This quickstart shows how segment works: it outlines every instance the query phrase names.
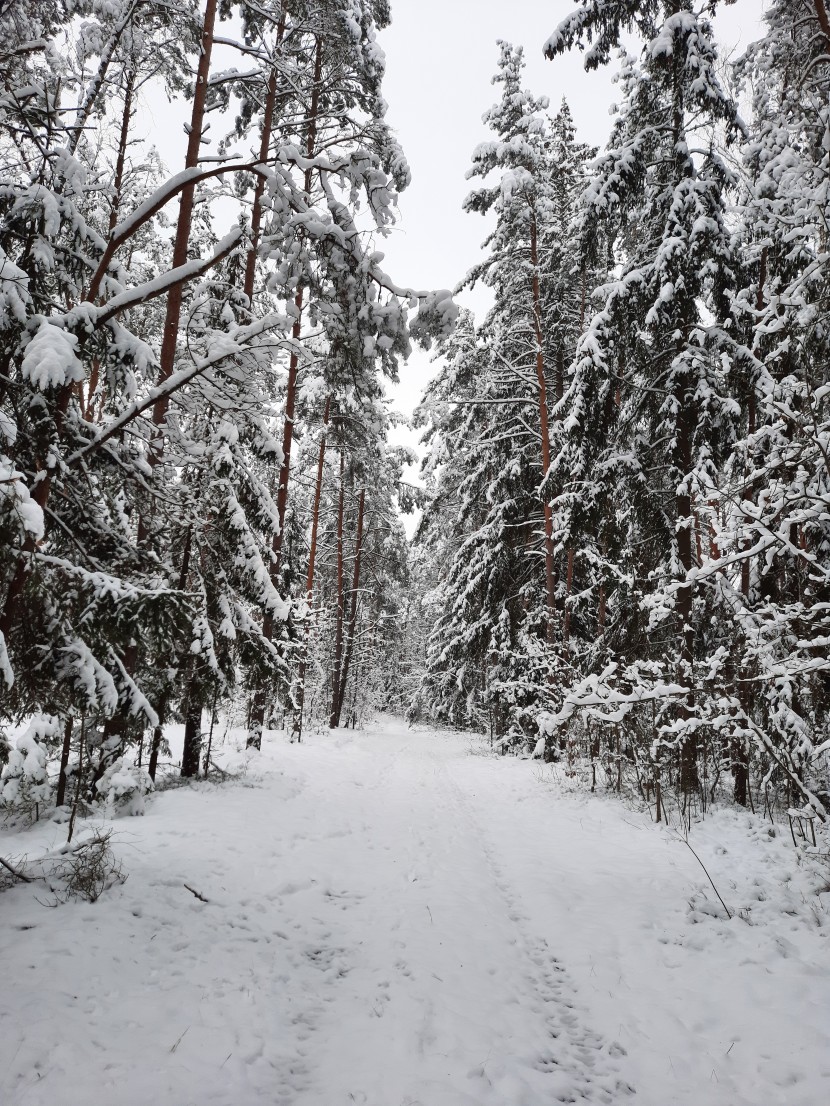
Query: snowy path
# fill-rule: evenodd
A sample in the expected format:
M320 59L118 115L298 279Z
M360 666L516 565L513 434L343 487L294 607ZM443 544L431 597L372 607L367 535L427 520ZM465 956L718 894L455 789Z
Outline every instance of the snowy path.
M0 899L0 1102L7 1106L261 1106L536 1106L560 1102L654 1106L816 1106L830 1095L830 980L825 929L721 920L702 897L705 880L686 848L614 802L552 793L533 763L471 756L467 738L412 731L390 721L366 734L313 735L301 748L274 743L244 783L167 792L151 802L146 818L117 822L128 882L96 904L45 910L23 886ZM20 836L0 835L1 855L39 850L62 832L45 825ZM746 861L724 854L706 862L734 897L744 892L729 880ZM771 888L786 853L777 839L760 852ZM735 843L746 842L746 828L733 824ZM184 882L210 899L202 904L184 888Z
M345 929L360 936L358 945L341 951L315 1049L319 1084L302 1102L334 1101L339 1080L347 1069L351 1083L341 1100L361 1103L462 1104L576 1101L607 1103L618 1101L622 1086L614 1062L574 1007L573 987L523 910L520 896L499 866L476 815L476 805L459 787L458 739L440 745L411 734L382 736L385 743L397 742L394 752L344 756L342 770L321 793L322 806L332 812L330 833L324 851L339 883L328 891L346 914Z

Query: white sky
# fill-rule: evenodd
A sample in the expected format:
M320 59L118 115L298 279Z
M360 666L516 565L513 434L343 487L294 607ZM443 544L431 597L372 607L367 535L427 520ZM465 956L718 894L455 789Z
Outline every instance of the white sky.
M499 37L525 48L527 86L535 95L548 95L553 112L566 97L577 127L577 139L602 147L610 128L609 107L616 97L611 78L615 67L587 74L578 53L548 61L542 56L543 45L560 20L577 5L572 0L392 0L392 26L379 36L388 60L383 92L389 105L387 118L397 132L412 171L413 181L400 200L400 225L380 247L386 253L385 268L398 283L421 288L453 288L481 257L480 247L489 226L483 216L462 212L461 204L474 183L464 180L474 147L489 135L480 117L498 96L490 81L497 65ZM734 7L724 8L716 21L721 44L739 49L758 36L763 0L738 0ZM428 356L417 351L401 371L401 384L392 391L397 408L410 414L433 370ZM487 290L477 290L458 298L479 315L490 305Z
M608 72L585 74L578 57L564 57L551 64L542 57L542 46L556 25L560 4L528 0L392 0L393 25L379 37L388 60L383 92L389 104L388 119L397 132L412 169L413 182L400 199L401 224L381 248L386 252L385 267L398 283L425 288L453 288L482 256L481 245L488 232L491 220L461 210L465 196L479 183L465 180L475 145L491 136L480 117L499 96L490 81L497 67L499 37L525 48L527 86L536 94L550 97L552 111L557 111L563 96L568 98L581 139L601 146L607 134L613 89ZM418 401L430 371L428 357L417 352L401 372L401 385L393 391L400 410L409 413ZM480 317L491 303L487 289L479 288L458 298ZM571 0L565 0L565 12L574 6Z

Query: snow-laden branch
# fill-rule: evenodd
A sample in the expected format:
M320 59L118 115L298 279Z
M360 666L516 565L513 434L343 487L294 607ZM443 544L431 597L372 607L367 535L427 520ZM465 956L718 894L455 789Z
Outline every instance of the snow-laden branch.
M176 267L150 281L138 285L108 300L100 308L94 326L102 326L123 311L154 299L180 284L184 284L202 275L226 259L237 247L242 237L242 227L236 227L218 242L215 251L211 253L209 258L196 258Z
M149 391L146 396L127 407L89 442L69 456L64 463L66 467L73 466L90 454L94 452L136 418L155 405L159 400L170 396L190 382L229 357L240 356L247 352L247 343L272 329L287 329L292 323L285 315L273 313L249 325L238 327L224 336L224 341L214 337L215 348L209 356L195 359L191 364L168 377L165 381Z
M176 285L186 283L204 274L230 255L243 237L242 227L236 227L218 243L215 251L210 257L193 259L152 280L130 289L112 298L98 308L94 326L99 328L123 311L147 302L164 294Z
M156 599L162 596L181 594L173 589L161 587L145 588L125 581L108 573L86 569L65 558L47 554L37 550L32 555L34 560L38 563L59 569L65 574L77 576L85 585L92 587L98 598L108 597L117 602L142 599Z

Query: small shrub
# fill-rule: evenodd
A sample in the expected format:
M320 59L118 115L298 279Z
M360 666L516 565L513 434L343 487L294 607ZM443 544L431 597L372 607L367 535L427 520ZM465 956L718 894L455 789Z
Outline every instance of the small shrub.
M88 837L66 848L56 860L49 875L48 883L58 902L66 902L72 899L95 903L108 888L126 881L121 864L117 859L111 845L113 829L95 829Z

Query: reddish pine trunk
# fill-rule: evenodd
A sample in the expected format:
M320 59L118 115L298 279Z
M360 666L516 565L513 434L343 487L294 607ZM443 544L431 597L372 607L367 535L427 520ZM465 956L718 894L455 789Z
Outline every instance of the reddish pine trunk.
M332 680L332 705L329 724L331 729L336 726L336 711L340 686L343 639L344 605L343 572L343 544L345 488L344 469L344 453L341 447L340 460L340 484L337 525L337 609L334 664Z
M250 303L253 297L257 250L259 244L262 214L262 201L265 185L265 177L257 176L254 195L251 219L251 247L247 253L244 283L244 291ZM259 156L259 161L264 164L268 158L273 129L274 115L277 91L277 69L275 65L269 77L263 115ZM285 12L283 8L277 30L276 50L280 50L285 30Z
M113 195L108 226L108 232L110 237L118 222L121 207L123 182L134 91L135 72L131 69L128 74L120 131L117 157L113 183Z
M814 0L814 5L821 29L825 37L830 41L830 19L827 12L824 0Z
M200 38L200 51L185 162L185 170L198 166L201 137L203 133L216 12L218 0L206 0L202 32ZM177 282L167 293L166 309L159 363L157 385L163 384L173 374L183 299L183 282ZM181 191L178 217L171 264L173 269L186 264L192 226L195 195L195 185L189 185ZM160 461L164 426L170 402L170 396L165 394L156 400L152 409L152 421L156 429L152 437L147 459L149 465L154 468ZM148 520L143 514L138 521L138 543L142 544L147 540Z
M301 741L305 691L305 683L310 630L310 614L312 605L319 517L323 483L328 424L330 413L330 395L326 400L323 418L323 428L319 447L318 460L312 515L312 524L306 586L306 600L308 611L304 634L303 652L298 671L298 684L294 711L293 736L297 741Z
M272 560L270 572L272 581L276 586L279 575L287 505L297 388L299 359L295 351L290 354L286 393L282 448L282 462L280 467L277 500L278 527L272 542ZM314 79L306 139L306 157L313 157L317 136L320 88L322 72L322 39L318 37L316 45ZM260 748L266 708L266 690L261 684L255 690L251 706L251 718L247 743L249 747ZM296 313L292 330L293 351L300 339L304 292L301 285L295 296L294 304ZM273 641L274 621L272 613L266 611L263 617L263 635L268 642ZM306 194L310 193L312 182L312 170L308 169L305 174L304 185Z
M184 169L198 166L201 138L204 126L217 0L206 0L203 28L200 40L200 53L191 116L189 137ZM173 286L168 294L160 358L158 385L167 380L173 372L182 307L183 285L179 283ZM187 260L189 239L191 234L195 193L195 185L190 185L181 192L178 218L172 258L172 269L185 264ZM157 427L165 423L170 398L164 395L154 405L152 414L153 422ZM152 464L153 450L148 458Z
M279 527L275 547L276 563L278 567L282 549L282 539L287 502L297 385L298 359L296 352L292 352L289 363L283 441L283 459L280 471L277 504ZM318 37L316 45L314 78L306 142L306 158L313 158L317 137L320 88L322 72L322 38ZM301 285L295 297L296 318L292 330L292 338L296 347L301 334L301 315L303 307L303 289ZM307 169L305 175L304 185L306 194L310 194L312 182L312 169Z
M362 489L360 494L358 512L355 554L349 616L347 626L346 647L342 673L339 682L335 707L334 729L339 726L354 646L357 615L358 596L360 579L366 489Z

